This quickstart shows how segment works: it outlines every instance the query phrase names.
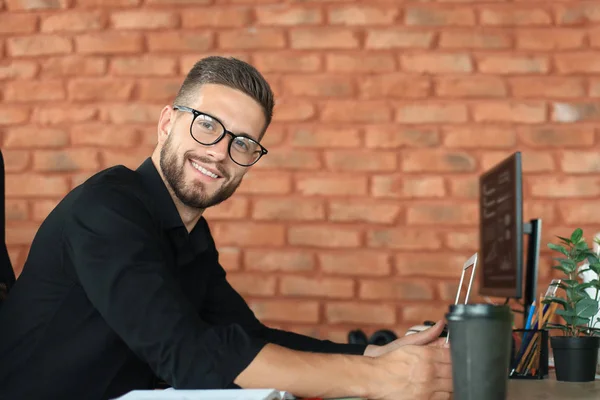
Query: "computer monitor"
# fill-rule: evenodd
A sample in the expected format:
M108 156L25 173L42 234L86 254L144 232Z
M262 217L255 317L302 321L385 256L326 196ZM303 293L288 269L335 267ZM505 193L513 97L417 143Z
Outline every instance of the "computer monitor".
M536 218L524 224L523 217L522 159L520 152L516 152L481 175L479 183L480 199L480 267L479 274L480 280L479 295L518 299L523 298L525 316L536 296L541 232L541 220ZM524 251L523 238L525 234L529 235L526 268L523 268Z

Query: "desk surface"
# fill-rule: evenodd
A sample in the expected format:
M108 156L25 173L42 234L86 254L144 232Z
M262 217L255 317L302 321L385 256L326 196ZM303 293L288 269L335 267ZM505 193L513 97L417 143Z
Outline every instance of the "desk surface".
M583 400L596 400L600 399L600 379L593 382L578 383L564 382L557 381L552 375L548 378L543 380L509 380L508 393L508 400L534 400L538 399L551 400L568 400L572 399Z

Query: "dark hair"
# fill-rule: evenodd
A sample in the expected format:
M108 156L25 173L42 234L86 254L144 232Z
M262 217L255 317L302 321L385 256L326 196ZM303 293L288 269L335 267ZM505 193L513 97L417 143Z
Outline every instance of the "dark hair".
M262 106L266 122L262 134L264 134L272 119L274 104L274 95L269 84L256 68L249 64L233 57L209 56L198 61L192 68L187 75L175 99L175 104L184 105L192 100L195 91L199 89L202 84L217 84L226 86L241 91L254 99Z

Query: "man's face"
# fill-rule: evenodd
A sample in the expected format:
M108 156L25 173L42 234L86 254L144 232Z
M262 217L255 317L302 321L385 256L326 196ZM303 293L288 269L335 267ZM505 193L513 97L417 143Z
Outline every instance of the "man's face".
M215 145L206 146L195 141L190 134L190 125L194 117L191 113L172 110L171 108L164 108L159 126L159 144L163 144L160 151L160 166L164 177L179 200L187 206L200 209L204 209L217 204L227 199L235 192L248 168L235 164L228 155L228 148L231 136L227 135ZM193 103L183 105L210 115L220 120L226 129L236 134L245 133L257 142L266 120L262 108L254 99L239 91L222 85L207 84L200 87Z

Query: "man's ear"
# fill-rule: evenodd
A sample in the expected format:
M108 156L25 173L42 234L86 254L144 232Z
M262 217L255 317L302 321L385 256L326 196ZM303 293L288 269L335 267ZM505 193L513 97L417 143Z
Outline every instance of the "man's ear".
M166 140L172 128L175 116L174 111L171 106L165 106L161 111L160 117L158 123L158 127L157 131L158 137L158 143L161 144Z

